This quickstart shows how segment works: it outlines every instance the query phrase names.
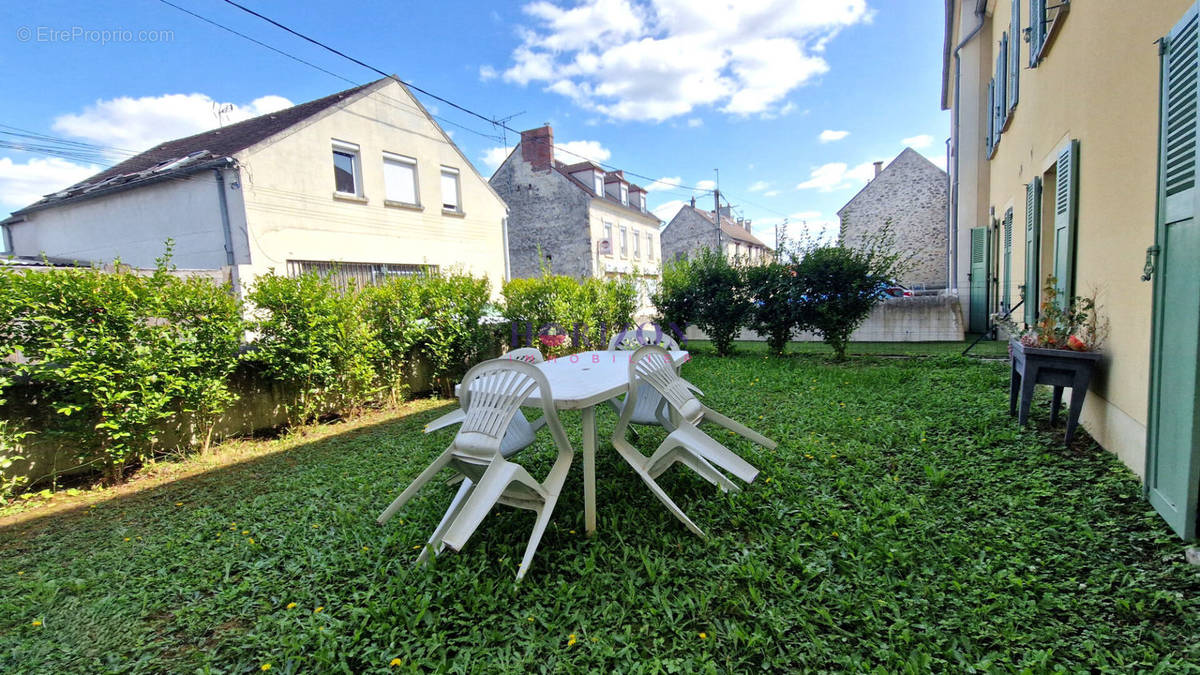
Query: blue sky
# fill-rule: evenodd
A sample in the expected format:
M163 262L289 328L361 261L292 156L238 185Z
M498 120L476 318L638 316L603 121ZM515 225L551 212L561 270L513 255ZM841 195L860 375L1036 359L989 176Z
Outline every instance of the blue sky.
M939 110L943 7L927 0L543 0L499 4L448 0L432 3L274 3L246 0L242 3L371 64L493 119L516 115L508 124L518 130L551 123L564 161L579 161L570 151L646 177L632 180L653 187L649 205L664 217L695 193L706 206L713 200L704 193L666 187L673 182L709 189L719 167L721 192L770 244L774 225L785 218L817 228L829 226L838 210L871 176L871 161L892 159L908 143L943 167L949 116ZM231 121L319 97L377 77L374 73L294 37L219 0L170 1L347 79L301 64L155 0L99 0L87 3L48 1L9 7L0 28L1 100L7 101L0 124L105 148L64 158L0 147L0 211L7 212L86 177L91 171L159 141L217 126L217 108ZM436 101L423 99L486 178L504 153L501 131Z

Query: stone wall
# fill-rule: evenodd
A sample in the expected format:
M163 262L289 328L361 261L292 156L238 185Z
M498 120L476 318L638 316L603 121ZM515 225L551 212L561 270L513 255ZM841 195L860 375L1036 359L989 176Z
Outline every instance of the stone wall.
M691 257L700 250L706 248L716 250L718 247L716 226L692 207L686 205L681 208L670 222L662 231L660 236L663 261L671 261L680 257L687 258Z
M911 148L907 148L840 210L842 240L847 246L859 245L867 235L876 231L890 221L897 251L910 258L908 270L897 279L907 286L917 288L944 288L948 285L946 216L948 193L946 173Z
M552 169L534 170L530 162L523 161L518 147L492 177L489 182L509 206L508 231L511 278L535 277L540 274L539 248L554 273L578 277L592 276L594 272L588 211L589 197L566 177Z

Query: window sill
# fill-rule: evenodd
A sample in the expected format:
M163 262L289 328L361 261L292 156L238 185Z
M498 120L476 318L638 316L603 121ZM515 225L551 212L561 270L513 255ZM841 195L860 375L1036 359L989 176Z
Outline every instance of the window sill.
M346 193L337 192L335 191L332 196L334 200L342 201L365 204L369 203L367 198L363 196Z
M445 216L448 216L461 218L465 218L465 212L460 210L455 210L443 208L441 213Z
M405 202L390 200L385 199L383 203L385 207L415 211L423 211L424 207L420 204L407 203Z

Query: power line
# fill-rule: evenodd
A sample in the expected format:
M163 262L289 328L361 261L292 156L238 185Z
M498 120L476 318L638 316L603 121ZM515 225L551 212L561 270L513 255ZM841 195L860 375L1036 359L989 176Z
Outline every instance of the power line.
M404 80L341 51L232 0L222 0L227 4L269 23L291 34L380 75L385 78L392 79L410 89L417 91L464 113L488 123L498 128L518 134L521 133L500 120L488 117ZM617 170L611 166L576 153L560 149L565 153L610 169ZM703 192L711 192L711 190L703 190L699 187L668 183L659 183L675 188ZM657 179L631 171L623 172L651 182L660 182ZM547 143L542 138L532 140Z

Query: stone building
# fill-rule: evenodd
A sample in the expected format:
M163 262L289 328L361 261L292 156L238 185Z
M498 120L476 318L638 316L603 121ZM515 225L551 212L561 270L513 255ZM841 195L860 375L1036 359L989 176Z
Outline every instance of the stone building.
M642 313L649 313L648 292L660 279L659 219L646 209L646 191L626 179L621 171L606 171L599 165L586 161L570 164L556 160L552 128L548 125L523 132L519 143L488 181L509 206L508 227L508 247L512 278L539 276L543 265L555 273L578 277L612 277L633 274L640 280Z
M898 280L907 286L918 289L944 289L948 285L947 222L947 173L911 148L906 148L883 169L882 162L875 162L875 177L838 212L841 223L840 238L843 244L853 246L862 242L865 237L890 222L897 252L911 257L908 271Z
M721 207L721 226L718 234L714 212L697 208L694 197L690 204L682 207L662 231L662 255L668 260L692 257L703 249L723 250L728 259L755 264L770 260L773 255L772 250L751 232L751 220L731 217L729 206Z

